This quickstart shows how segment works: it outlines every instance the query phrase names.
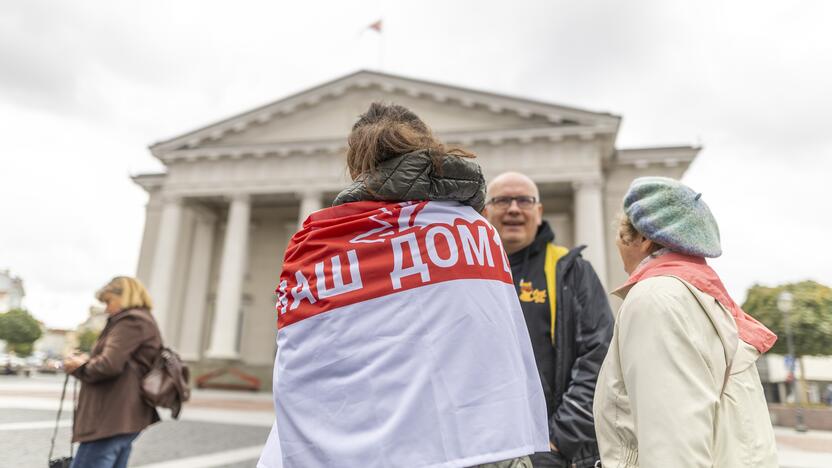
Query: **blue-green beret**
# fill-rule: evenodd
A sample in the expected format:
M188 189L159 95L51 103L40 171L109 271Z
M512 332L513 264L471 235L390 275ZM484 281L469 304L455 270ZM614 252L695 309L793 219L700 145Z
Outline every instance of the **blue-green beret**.
M647 238L672 250L684 254L703 257L718 257L722 254L718 225L708 206L698 193L675 179L663 177L640 177L633 181L624 198L623 208L625 213L636 229Z

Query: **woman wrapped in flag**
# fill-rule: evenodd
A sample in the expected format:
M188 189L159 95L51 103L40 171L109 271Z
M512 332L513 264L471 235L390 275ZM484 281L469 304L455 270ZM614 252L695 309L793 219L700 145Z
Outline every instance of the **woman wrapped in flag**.
M496 230L479 214L484 205L485 181L472 153L443 146L419 117L403 106L374 103L356 122L348 139L347 167L354 182L337 196L332 207L312 213L289 242L277 290L278 350L274 368L275 422L258 467L531 467L527 454L549 450L545 403L526 327L512 282L509 265Z

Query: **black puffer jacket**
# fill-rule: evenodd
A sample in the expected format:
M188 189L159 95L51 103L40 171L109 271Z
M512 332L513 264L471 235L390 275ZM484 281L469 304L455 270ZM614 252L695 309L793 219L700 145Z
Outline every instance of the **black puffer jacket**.
M480 167L471 159L450 155L443 155L433 159L426 150L419 150L411 153L383 158L373 174L360 176L336 197L333 206L351 202L371 200L386 201L412 201L421 200L444 201L457 201L470 206L479 212L484 208L485 198L485 183ZM438 160L442 164L435 164L434 159Z
M591 264L582 258L580 254L584 247L575 248L558 260L556 270L556 313L554 345L552 343L549 298L541 294L547 289L544 268L547 244L554 242L554 234L547 222L542 223L531 245L509 256L515 283L519 294L523 288L530 292L537 291L536 300L520 300L529 331L546 399L550 428L550 437L564 457L579 467L593 465L598 453L592 413L594 392L599 370L606 355L613 331L613 319L606 293Z

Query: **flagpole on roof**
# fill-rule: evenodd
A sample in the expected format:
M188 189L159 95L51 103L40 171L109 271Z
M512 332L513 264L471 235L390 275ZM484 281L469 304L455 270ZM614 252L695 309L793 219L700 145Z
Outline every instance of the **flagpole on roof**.
M378 63L379 71L384 71L384 36L383 31L379 31L378 55Z
M370 29L378 33L379 38L377 46L378 50L377 65L379 71L383 71L383 57L384 45L383 22L383 18L379 18L378 20L370 24L366 29Z

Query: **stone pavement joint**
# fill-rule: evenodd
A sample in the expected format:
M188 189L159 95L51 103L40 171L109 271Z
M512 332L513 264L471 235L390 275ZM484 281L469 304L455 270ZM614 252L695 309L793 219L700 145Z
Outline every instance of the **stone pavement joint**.
M44 429L53 428L57 425L54 420L52 421L32 421L0 424L0 431L13 431L37 429ZM58 425L59 428L68 427L72 427L73 420L62 419Z
M273 405L270 395L268 400L263 398L253 399L246 399L230 398L225 395L209 394L211 395L201 395L193 397L186 403L185 407L212 408L218 408L230 410L253 411L272 411ZM22 397L51 399L57 401L60 399L61 391L43 390L16 390L0 389L0 397ZM71 395L66 398L71 400Z
M138 466L137 468L208 468L221 466L237 462L250 460L254 463L258 459L263 446L259 445L246 448L238 449L198 456L177 459L167 462L163 462Z

